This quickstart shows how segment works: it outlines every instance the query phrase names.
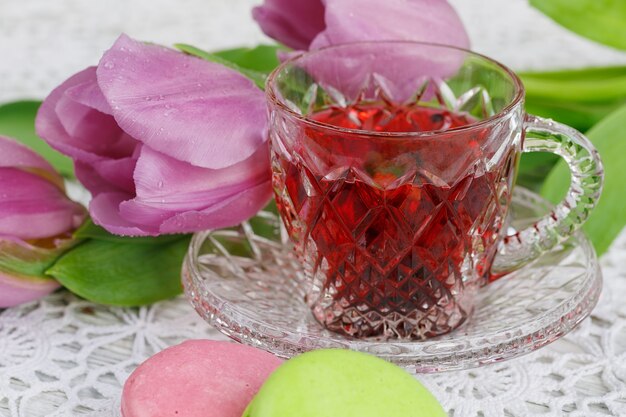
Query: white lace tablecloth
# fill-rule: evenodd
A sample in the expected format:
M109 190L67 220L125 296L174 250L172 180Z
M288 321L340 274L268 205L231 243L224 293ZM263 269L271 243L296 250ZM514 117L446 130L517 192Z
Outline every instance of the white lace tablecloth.
M80 300L65 292L58 292L41 301L0 312L0 417L63 416L84 415L98 417L119 416L119 398L125 378L138 364L159 350L188 338L225 338L201 321L186 301L181 298L137 309L104 307ZM21 98L40 98L70 74L96 62L101 54L122 31L138 38L162 43L187 42L209 49L251 44L266 40L251 20L248 10L257 0L111 0L99 2L84 0L0 0L0 102ZM626 416L626 234L625 230L602 260L605 288L602 298L592 317L584 321L578 329L552 345L519 359L469 371L417 376L433 391L453 417ZM626 54L601 47L571 35L528 7L525 0L453 0L469 30L475 49L500 60L516 69L572 67L626 62Z

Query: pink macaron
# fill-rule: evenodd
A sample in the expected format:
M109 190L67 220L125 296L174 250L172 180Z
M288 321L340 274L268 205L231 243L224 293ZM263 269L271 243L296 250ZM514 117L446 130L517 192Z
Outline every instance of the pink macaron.
M264 351L235 343L204 340L190 340L166 349L148 359L133 372L125 383L122 396L122 416L127 417L240 417L248 404L270 374L283 362L279 359Z

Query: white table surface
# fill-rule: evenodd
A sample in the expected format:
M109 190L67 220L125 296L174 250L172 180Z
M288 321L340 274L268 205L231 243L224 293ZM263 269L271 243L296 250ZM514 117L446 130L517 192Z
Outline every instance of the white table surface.
M89 415L105 417L118 416L120 388L135 366L153 353L187 338L206 337L220 339L224 337L200 320L182 297L139 309L108 308L81 301L62 291L41 301L0 312L0 417ZM167 44L186 42L208 49L225 48L268 41L250 18L249 9L258 2L254 0L0 0L0 103L21 98L43 98L51 89L73 73L95 62L122 31L136 38ZM606 288L598 308L576 331L550 346L523 358L474 370L419 377L435 394L454 417L551 416L626 416L626 269L626 231L602 259ZM569 33L529 7L524 0L453 0L469 30L474 49L500 60L515 69L565 68L626 62L626 53L603 47Z

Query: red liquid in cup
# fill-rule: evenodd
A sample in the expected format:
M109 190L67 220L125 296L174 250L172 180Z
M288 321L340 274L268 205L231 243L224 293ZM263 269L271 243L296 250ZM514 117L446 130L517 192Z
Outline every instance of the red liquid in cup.
M448 133L437 133L437 139L403 138L350 137L341 133L311 127L305 129L300 148L288 159L274 152L274 183L280 212L299 253L313 270L316 294L309 302L317 319L330 329L356 336L374 336L392 332L394 336L417 338L431 337L454 329L469 313L463 300L468 272L462 269L471 268L477 281L486 279L495 252L509 195L498 195L498 181L507 181L514 166L514 156L502 158L503 164L490 169L462 170L466 174L447 182L437 177L436 169L422 170L426 166L446 166L480 157L482 136L464 137L447 137ZM398 132L443 131L475 123L471 117L434 108L397 106L376 103L324 110L308 118L334 126L380 132ZM480 254L468 260L471 252Z

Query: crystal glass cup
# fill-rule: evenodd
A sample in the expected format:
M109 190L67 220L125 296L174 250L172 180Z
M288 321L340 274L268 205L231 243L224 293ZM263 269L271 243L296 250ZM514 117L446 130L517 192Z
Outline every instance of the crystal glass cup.
M266 90L269 102L271 153L274 191L280 215L306 273L306 300L317 320L331 330L358 337L423 339L447 333L462 324L472 310L474 295L484 284L523 266L569 237L586 219L600 196L603 173L598 153L582 134L562 124L525 114L523 84L511 70L485 56L453 47L424 43L388 41L345 44L298 55L286 61L269 76ZM531 226L507 237L507 216L521 152L551 152L563 157L571 169L571 185L566 198L547 215Z

